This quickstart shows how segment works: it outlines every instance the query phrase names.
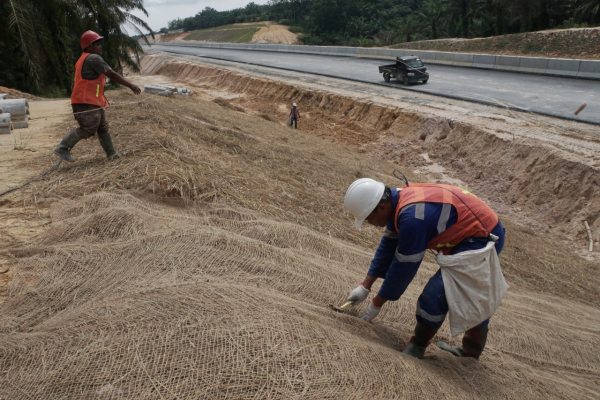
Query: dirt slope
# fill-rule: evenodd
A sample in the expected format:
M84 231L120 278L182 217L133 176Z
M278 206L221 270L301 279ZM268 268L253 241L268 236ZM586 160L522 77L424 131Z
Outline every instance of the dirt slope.
M251 43L260 43L283 44L299 44L298 35L289 31L288 27L283 25L275 24L268 22L267 24L254 34L252 38Z
M31 100L40 100L40 98L31 94L22 92L18 90L9 88L2 86L0 86L0 94L5 94L9 95L5 98L9 99L24 98Z
M466 39L441 39L402 43L392 46L396 48L406 48L458 52L468 52L509 55L526 55L531 56L588 59L600 59L600 27L590 28L560 29L513 34L482 38Z
M477 399L599 398L600 295L597 263L585 261L548 230L539 231L521 223L524 219L501 213L510 232L502 261L511 290L493 322L488 348L480 361L455 358L432 347L423 361L401 355L413 327L415 302L423 285L436 268L429 258L401 300L387 305L373 325L353 317L365 307L361 305L346 315L332 312L326 304L339 302L362 277L381 232L374 229L351 231L349 217L340 212L344 189L356 176L373 176L394 184L393 168L416 169L418 158L399 151L399 145L446 149L461 141L474 144L472 152L481 151L474 139L486 133L457 123L449 131L433 129L444 121L419 120L401 110L359 102L330 93L312 92L205 66L173 65L152 58L145 60L145 71L180 76L188 83L197 78L194 97L168 98L112 92L109 116L116 145L125 156L114 162L105 161L95 139L80 143L73 152L80 160L51 172L46 179L3 198L3 205L19 210L22 219L46 226L34 236L23 234L0 246L1 261L11 275L0 308L0 398L31 399L63 398L360 399L416 398ZM35 172L48 168L47 154L55 143L33 142L37 150L12 161L13 168ZM284 123L290 98L300 102L303 111L300 130L292 131ZM67 114L63 123L50 128L56 141L72 122ZM524 155L536 152L550 174L551 157L532 146ZM398 158L380 159L386 148L398 150ZM517 177L535 176L535 164ZM558 165L564 174L581 164ZM541 225L548 216L544 211L535 220ZM529 199L514 202L526 210ZM477 161L468 151L460 159ZM20 178L2 176L2 184ZM490 138L492 145L503 146L501 140ZM445 326L438 338L448 338Z
M162 34L156 36L156 42L165 42L181 40L196 40L222 42L249 43L293 44L299 44L298 35L289 31L289 27L268 21L263 21L254 23L243 23L233 24L187 32L162 35Z

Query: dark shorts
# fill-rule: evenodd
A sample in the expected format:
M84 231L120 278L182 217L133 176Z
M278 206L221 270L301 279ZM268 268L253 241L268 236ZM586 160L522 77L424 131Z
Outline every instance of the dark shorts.
M102 135L108 133L108 124L105 113L105 110L94 105L82 104L74 104L72 107L75 118L79 125L76 131L79 137L83 139L86 139L93 136L98 133Z

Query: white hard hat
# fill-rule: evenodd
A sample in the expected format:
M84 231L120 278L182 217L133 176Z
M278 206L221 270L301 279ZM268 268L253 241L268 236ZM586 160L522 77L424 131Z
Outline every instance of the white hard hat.
M368 178L362 178L354 181L347 189L344 200L344 208L352 214L355 218L354 225L356 229L360 229L364 221L376 207L384 194L385 189L385 185L381 182Z
M298 105L294 102L293 101L292 106L296 107Z

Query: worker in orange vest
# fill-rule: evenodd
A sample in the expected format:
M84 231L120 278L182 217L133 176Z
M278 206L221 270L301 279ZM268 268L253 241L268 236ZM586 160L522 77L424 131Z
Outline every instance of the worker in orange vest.
M75 65L75 73L73 91L71 97L72 110L79 127L69 132L62 140L54 152L57 156L66 161L73 162L74 160L70 152L80 139L86 139L93 136L97 133L100 144L109 159L117 158L118 154L115 150L109 132L105 109L109 105L104 93L106 77L129 88L136 95L141 93L140 88L114 71L104 60L101 56L102 51L101 40L104 38L94 31L88 30L81 35L80 45L83 51Z
M386 228L366 276L361 284L351 291L346 301L356 304L367 298L374 283L379 277L384 279L378 292L360 318L367 321L373 320L387 301L396 301L401 297L415 276L427 249L432 250L443 256L456 255L464 258L482 250L490 251L481 259L496 259L504 245L505 231L496 214L487 204L469 192L455 186L440 184L411 184L403 188L390 188L383 183L369 178L362 178L353 182L347 190L343 206L355 217L355 227L359 229L365 220L373 225ZM452 327L454 309L475 304L484 310L460 331L464 333L461 347L452 346L440 341L437 346L458 356L479 358L486 344L489 318L496 308L484 308L492 288L479 297L480 280L489 280L491 265L474 266L483 270L461 269L461 273L473 271L467 278L474 282L473 287L476 295L461 302L454 302L448 291L449 281L439 256L437 260L441 267L429 280L418 299L416 313L416 326L412 338L403 353L418 358L422 358L428 345L444 321L449 310ZM501 278L499 296L492 300L498 305L507 287L506 282ZM498 276L501 276L499 261L496 265Z

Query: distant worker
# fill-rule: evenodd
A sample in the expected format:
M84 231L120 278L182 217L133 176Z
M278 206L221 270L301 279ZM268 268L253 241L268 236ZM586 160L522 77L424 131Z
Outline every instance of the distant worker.
M453 335L464 333L461 347L451 346L444 342L438 342L439 347L458 356L479 358L486 344L489 319L499 305L507 287L501 272L497 254L503 249L505 230L497 215L486 203L467 191L454 186L442 184L411 184L403 188L391 188L378 181L367 178L355 180L349 187L345 195L344 206L355 218L355 227L359 229L365 220L374 226L386 228L363 283L349 293L347 300L357 304L366 299L374 282L379 278L384 279L378 293L371 301L361 319L368 321L373 320L387 301L394 301L399 299L415 276L427 249L438 251L437 260L441 267L429 280L418 299L414 335L403 352L417 358L422 358L427 347L444 321L447 313L450 313L450 328Z
M291 110L289 116L289 125L293 127L295 129L297 129L298 120L300 119L300 114L299 110L297 106L297 103L293 102Z
M53 152L63 160L73 163L74 159L70 153L71 149L82 139L86 139L93 136L97 133L101 146L110 160L119 157L113 146L105 113L105 109L108 105L104 92L106 77L127 87L136 95L141 93L140 88L111 69L101 56L102 51L101 40L104 38L94 31L88 30L81 35L80 44L83 51L75 66L75 73L73 91L71 97L72 110L79 127L68 133Z

